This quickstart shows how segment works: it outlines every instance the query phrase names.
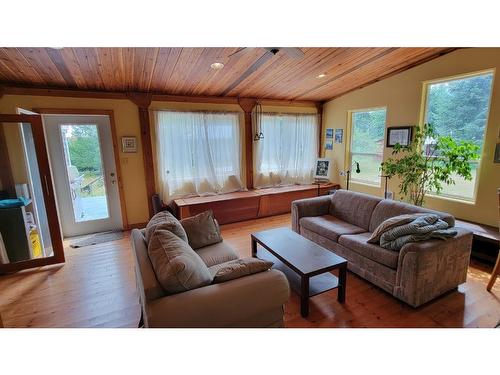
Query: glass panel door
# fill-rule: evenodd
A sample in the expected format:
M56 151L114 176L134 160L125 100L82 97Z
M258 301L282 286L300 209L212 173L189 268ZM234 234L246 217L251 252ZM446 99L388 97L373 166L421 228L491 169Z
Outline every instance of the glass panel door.
M106 190L104 179L103 166L99 135L97 125L93 124L86 124L84 125L62 125L60 129L66 167L68 183L71 195L71 202L74 218L76 223L88 221L104 219L109 217L109 213Z
M43 131L40 116L30 115L0 115L0 272L6 272L56 263L63 262L64 258L62 242L50 175Z

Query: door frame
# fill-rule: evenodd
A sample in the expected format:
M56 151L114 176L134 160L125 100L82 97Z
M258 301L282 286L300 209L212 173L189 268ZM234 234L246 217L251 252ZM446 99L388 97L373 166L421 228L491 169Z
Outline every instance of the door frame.
M111 132L113 149L116 171L116 175L118 183L118 192L120 204L123 230L129 230L128 219L124 195L123 181L122 177L117 138L116 126L114 118L114 110L94 109L54 108L34 108L33 111L42 115L78 115L82 116L89 115L104 115L109 117Z
M0 273L14 272L20 270L61 263L65 262L64 250L62 237L55 199L55 192L52 180L44 131L41 115L13 114L0 114L0 123L30 123L32 127L38 166L41 177L45 184L42 183L42 188L53 250L53 255L48 257L28 260L0 265Z

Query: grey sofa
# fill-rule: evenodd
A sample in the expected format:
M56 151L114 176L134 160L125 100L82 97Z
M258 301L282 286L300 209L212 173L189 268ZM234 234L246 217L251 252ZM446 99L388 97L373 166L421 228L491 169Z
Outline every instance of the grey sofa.
M397 298L415 307L425 303L465 282L472 243L472 232L457 227L458 235L445 241L433 240L407 244L399 251L388 250L366 242L378 225L388 218L403 214L432 212L437 214L450 225L454 225L454 218L450 214L434 211L392 200L387 200L364 194L339 189L333 196L324 196L300 200L292 202L292 229L298 233L348 260L348 269L390 293Z
M144 326L151 327L283 327L283 306L288 300L290 291L288 282L284 274L276 270L270 270L228 281L203 287L172 295L166 295L156 278L153 268L148 255L147 246L142 230L134 229L131 234L133 251L135 255L135 265L137 285L141 302ZM230 260L238 259L237 253L228 245L224 241L216 244L195 250L209 268L215 267Z

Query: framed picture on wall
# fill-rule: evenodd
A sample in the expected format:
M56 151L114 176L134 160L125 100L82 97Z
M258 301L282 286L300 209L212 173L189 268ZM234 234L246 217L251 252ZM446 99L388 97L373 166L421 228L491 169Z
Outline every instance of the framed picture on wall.
M121 138L122 144L122 152L127 153L136 153L137 151L137 141L136 137L128 136Z
M343 142L343 129L335 129L335 133L334 137L335 143L340 144Z
M325 150L332 151L333 149L333 141L331 140L325 142Z
M412 135L412 131L413 127L411 126L405 126L403 127L388 127L387 132L386 147L393 147L398 143L402 146L409 146L411 142Z
M334 129L332 128L327 128L326 131L326 138L328 139L332 139L334 136Z

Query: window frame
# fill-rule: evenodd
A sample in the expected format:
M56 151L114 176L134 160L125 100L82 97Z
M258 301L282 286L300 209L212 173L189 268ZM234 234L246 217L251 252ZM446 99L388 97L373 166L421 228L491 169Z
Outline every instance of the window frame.
M369 112L373 111L384 110L386 114L385 119L384 127L383 144L381 155L383 161L385 157L385 141L387 129L387 106L378 106L376 107L364 108L352 110L347 111L347 141L345 149L346 154L344 166L344 171L351 170L352 173L352 155L351 148L353 136L353 114L361 112ZM373 182L365 180L361 180L354 178L355 174L351 173L350 182L353 183L367 186L377 188L381 188L382 184L382 179L380 176L377 184Z
M488 103L488 112L486 118L486 124L483 136L483 145L481 154L479 160L472 161L472 163L477 163L476 176L473 191L472 198L456 195L440 193L440 194L430 191L426 192L427 196L434 198L459 202L469 204L475 204L477 200L478 188L480 183L479 178L481 174L481 169L483 164L486 136L491 109L491 105L495 80L496 68L491 68L483 70L460 74L428 80L422 82L422 90L420 111L418 127L422 130L426 119L427 103L429 88L431 85L441 83L471 78L488 74L492 74L492 83Z

